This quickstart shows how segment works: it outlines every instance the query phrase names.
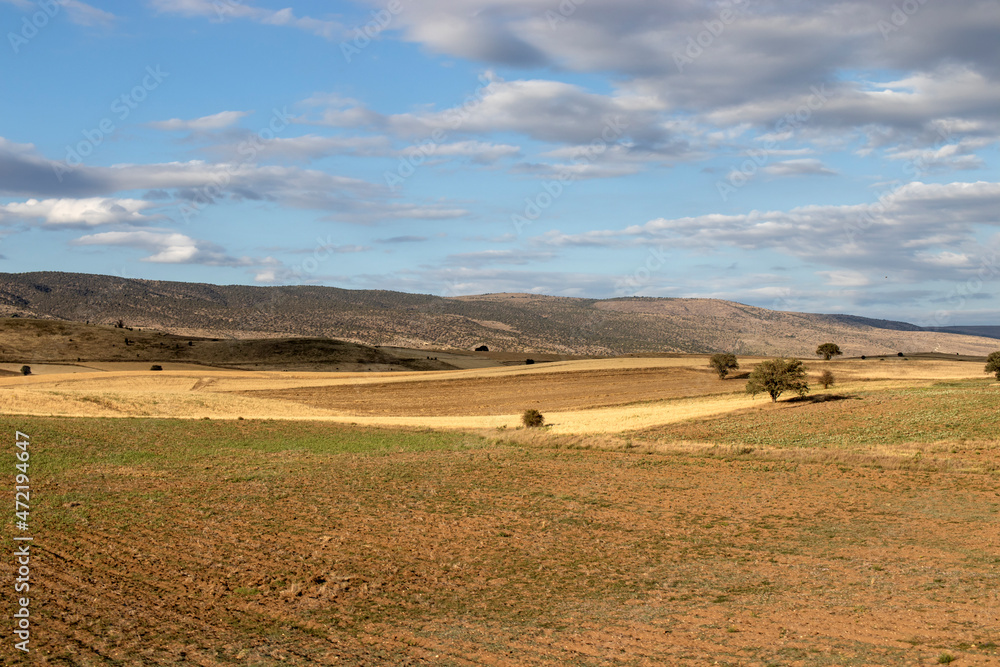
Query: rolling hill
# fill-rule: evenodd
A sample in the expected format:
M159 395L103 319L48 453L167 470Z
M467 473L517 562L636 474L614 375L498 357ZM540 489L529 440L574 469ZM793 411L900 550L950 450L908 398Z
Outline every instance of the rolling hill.
M237 340L243 339L303 337L341 340L357 344L439 349L469 349L484 344L494 351L589 355L652 353L702 353L724 350L743 355L791 355L812 357L819 342L836 341L848 356L925 352L983 355L1000 347L996 340L959 333L927 331L911 324L840 315L825 315L774 311L726 301L706 299L620 298L603 300L520 294L492 294L449 298L378 290L350 290L318 286L245 286L157 281L61 272L0 274L0 316L81 322L110 325L120 319L129 326L163 331L173 335Z

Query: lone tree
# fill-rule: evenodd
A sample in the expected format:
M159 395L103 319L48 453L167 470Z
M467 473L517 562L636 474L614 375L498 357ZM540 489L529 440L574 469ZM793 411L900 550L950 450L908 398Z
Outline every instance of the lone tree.
M984 372L989 373L994 373L997 380L1000 380L1000 350L992 353L987 357L987 361Z
M824 370L819 377L819 381L821 385L822 383L824 389L826 389L830 386L834 384L835 380L834 375L828 370Z
M843 354L838 345L831 343L825 343L818 346L816 354L824 357L824 360L828 361L833 357Z
M20 370L21 374L25 376L26 376L31 374L31 370L30 366L26 365L23 365Z
M736 356L731 353L718 353L711 356L710 361L710 366L714 368L718 374L720 379L725 379L730 370L738 369L739 365Z
M757 365L751 373L746 388L746 392L754 396L760 393L767 393L772 398L772 402L776 402L779 396L786 391L793 391L801 396L808 392L808 385L805 380L806 371L799 359L776 359L763 362Z

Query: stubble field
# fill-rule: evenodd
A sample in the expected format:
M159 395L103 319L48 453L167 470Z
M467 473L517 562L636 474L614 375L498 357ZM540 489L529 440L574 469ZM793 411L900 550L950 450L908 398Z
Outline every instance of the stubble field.
M959 664L998 664L998 507L997 384L982 374L982 363L935 360L855 360L809 364L813 372L830 367L839 383L807 400L771 402L742 395L743 379L718 381L697 358L576 362L428 374L318 374L163 371L0 378L4 403L3 432L32 435L35 633L30 664L97 665L109 664L584 665L922 665L955 658ZM516 429L516 415L523 407L538 407L556 426L541 431ZM8 640L0 649L5 661L19 660Z

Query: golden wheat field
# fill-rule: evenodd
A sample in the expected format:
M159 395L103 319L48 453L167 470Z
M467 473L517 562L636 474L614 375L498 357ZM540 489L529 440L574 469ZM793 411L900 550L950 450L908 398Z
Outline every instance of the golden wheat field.
M0 387L5 413L44 416L106 417L177 417L181 418L319 420L372 425L412 426L448 429L517 427L522 411L531 407L543 412L552 433L575 434L615 433L741 410L769 402L765 396L751 397L743 393L745 375L756 360L743 360L743 374L721 381L708 366L706 356L688 356L677 358L622 358L563 361L527 366L486 368L433 372L336 373L257 372L166 366L164 371L135 370L135 365L100 364L106 370L61 372L59 366L36 375L0 377ZM837 379L836 390L877 389L925 385L936 381L984 377L980 362L891 358L807 363L812 380L823 370L830 370ZM824 391L813 384L814 393Z

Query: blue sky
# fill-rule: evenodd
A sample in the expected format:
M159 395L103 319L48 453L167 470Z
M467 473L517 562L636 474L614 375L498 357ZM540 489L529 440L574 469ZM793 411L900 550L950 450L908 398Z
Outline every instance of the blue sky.
M723 298L781 310L850 313L936 325L997 323L1000 303L998 138L1000 134L1000 5L994 0L938 2L735 0L720 2L628 0L383 0L371 2L239 2L235 0L149 0L85 3L79 0L0 0L0 271L64 270L143 278L233 284L317 284L453 295L495 292L529 292L582 297L646 296Z

